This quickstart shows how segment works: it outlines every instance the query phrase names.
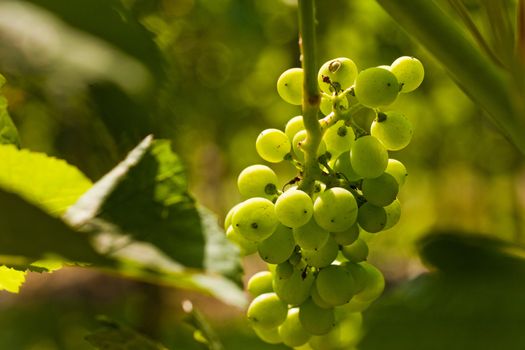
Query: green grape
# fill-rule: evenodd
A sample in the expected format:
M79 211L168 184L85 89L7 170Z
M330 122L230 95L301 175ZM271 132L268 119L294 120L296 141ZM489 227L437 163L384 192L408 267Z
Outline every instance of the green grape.
M272 198L277 192L277 184L278 180L274 171L267 166L258 164L249 166L242 171L237 179L237 183L240 194L245 198L259 197L268 198ZM238 208L239 204L233 208Z
M366 273L364 279L364 288L358 293L354 297L357 301L366 302L372 301L376 299L381 295L383 291L385 286L385 282L383 274L376 267L369 263L365 262L358 263L364 268Z
M315 282L312 286L311 293L311 298L314 303L318 306L322 308L332 308L333 306L327 303L320 297L318 292L317 289L316 284Z
M324 143L325 141L327 151L331 153L332 157L334 158L338 157L341 153L345 152L350 151L352 145L355 139L355 135L352 128L346 126L344 120L340 120L334 125L327 129L323 137Z
M395 199L390 205L384 207L386 214L386 223L384 229L385 230L390 228L397 224L400 218L401 214L401 206L399 200Z
M273 277L271 271L261 271L256 273L248 280L247 287L248 292L254 297L265 293L269 293L273 292L272 283Z
M385 171L385 172L391 175L395 178L399 185L399 187L403 186L405 182L406 178L408 174L407 173L406 167L399 161L395 159L390 159L389 158L387 167Z
M297 133L298 132L305 129L303 118L301 115L292 118L288 121L285 127L285 133L287 136L290 142L292 142L294 137Z
M357 313L362 312L368 308L373 302L374 301L360 301L354 298L349 302L341 307L342 308L350 313Z
M310 250L302 249L302 255L306 263L310 266L319 268L324 267L330 265L334 261L338 254L339 247L335 241L330 236L324 244L316 250Z
M369 233L376 233L384 229L386 222L387 218L385 209L383 207L379 207L367 202L360 206L358 212L358 219L357 219L359 226Z
M361 330L362 320L362 315L359 313L346 313L342 316L339 315L346 310L336 310L336 326L326 334L321 336L313 336L309 342L310 345L313 350L352 350L358 343L362 336Z
M316 280L316 288L321 299L332 306L338 306L346 303L353 297L355 290L355 282L353 276L344 267L337 265L331 265L320 270Z
M373 68L369 68L361 71L356 78L354 90L356 97L362 105L372 108L389 105L395 101L399 92L399 84L395 75L388 70L381 68L375 67Z
M351 164L350 156L350 152L343 152L337 159L334 164L334 170L338 173L343 174L348 181L352 182L356 182L360 180L362 176L356 173Z
M353 278L355 283L354 288L354 293L356 294L360 292L364 289L366 283L367 273L363 266L356 262L350 261L346 261L340 265L347 270L351 274ZM355 299L353 298L350 300L352 301Z
M293 267L292 273L288 276L285 274L281 274L280 271L276 270L272 285L275 292L283 301L291 305L301 305L310 295L312 286L315 279L312 272L307 268L301 269Z
M282 324L286 319L288 307L275 293L265 293L256 297L250 304L247 311L247 317L254 327L261 328L275 328Z
M292 144L293 150L295 154L300 160L304 160L304 154L303 147L307 137L307 132L306 130L302 130L298 132L295 134ZM320 156L326 153L326 146L323 140L321 140L317 153L317 156Z
M224 229L226 232L231 225L231 220L235 211L239 207L241 203L238 203L230 209L225 218L224 225Z
M282 279L287 279L291 277L294 271L294 267L290 262L286 261L285 262L275 265L276 266L275 270L273 274L274 278L281 280Z
M387 173L382 173L379 177L373 178L368 178L363 180L362 185L362 192L368 202L377 206L383 207L388 205L395 200L399 190L399 186L397 181L393 176Z
M278 224L278 220L275 211L274 204L270 201L266 199L258 197L254 197L242 202L240 206L233 215L232 220L232 225L235 230L247 239L254 241L260 241L266 239L274 232Z
M277 84L277 89L278 93L283 100L293 105L301 105L302 101L303 75L303 70L300 68L291 68L282 73L278 79Z
M258 337L265 342L271 344L277 344L282 343L282 340L277 327L271 328L265 328L254 326L253 328Z
M335 325L335 316L333 308L322 308L317 305L310 299L301 304L299 308L299 318L301 323L306 330L310 333L314 335L322 335L328 333Z
M276 269L278 265L276 264L271 264L267 263L266 265L268 269L272 274L273 276L275 273Z
M302 325L299 319L299 308L292 308L288 310L288 314L286 319L283 324L279 326L278 331L283 343L290 347L297 347L302 345L308 342L311 337L311 335Z
M353 170L363 178L374 178L380 176L386 169L388 162L388 152L380 141L375 137L367 135L357 139L352 146L350 154L350 159Z
M271 236L260 242L257 248L260 256L266 263L279 264L287 260L293 253L296 245L291 229L279 223L274 233Z
M352 193L345 189L340 187L334 187L324 191L315 201L314 206L314 211L313 215L315 220L319 226L328 231L335 232L342 232L350 228L355 223L357 216L357 203Z
M238 232L234 230L230 224L226 232L226 236L231 242L236 244L239 247L241 256L245 256L253 254L257 251L257 242L252 241L247 239L242 235Z
M312 217L312 219L302 226L293 229L293 235L296 242L301 248L310 250L314 250L320 248L326 241L329 237L329 232L318 225L316 221Z
M257 138L256 143L256 150L260 157L269 162L274 163L278 163L284 160L284 158L291 150L291 144L286 134L280 130L276 129L266 129L261 132Z
M342 246L345 246L352 243L358 238L359 234L359 228L356 222L354 225L353 225L348 229L342 232L332 232L331 235L333 239L334 239L336 243Z
M344 96L340 98L330 98L323 96L321 99L319 108L322 114L327 115L334 111L344 112L344 111L348 110L349 106L349 104L348 99Z
M375 110L371 108L363 108L356 111L356 112L352 114L352 121L353 119L355 125L359 128L366 132L369 132L372 123L376 118L377 114Z
M343 256L352 262L360 262L366 260L369 252L368 246L365 241L361 239L357 239L355 242L349 245L345 246L341 249Z
M412 138L413 130L411 123L405 115L401 113L393 111L391 111L384 113L379 113L376 119L371 126L371 135L377 138L384 145L386 149L395 151L396 150L401 150L409 144Z
M311 218L313 214L313 203L311 198L304 191L293 189L289 189L280 196L275 203L275 209L277 217L283 225L294 228L299 227L307 223Z
M422 64L418 59L413 57L404 56L400 57L393 62L391 66L391 71L396 77L400 85L402 93L410 92L416 89L422 82L424 78L424 68Z
M318 83L321 90L328 94L345 90L353 85L357 75L357 68L354 62L350 58L341 57L325 62L321 67L318 74Z

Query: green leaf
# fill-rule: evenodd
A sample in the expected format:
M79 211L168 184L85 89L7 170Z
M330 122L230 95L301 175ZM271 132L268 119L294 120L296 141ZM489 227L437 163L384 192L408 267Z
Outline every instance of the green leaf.
M181 162L171 150L169 141L156 141L150 136L145 139L118 165L91 188L66 213L65 218L71 225L93 233L97 250L121 262L116 271L122 275L147 281L195 290L211 295L233 305L244 306L246 301L241 288L242 271L238 250L227 240L216 219L206 208L198 207L187 191L187 182Z
M58 218L54 218L35 205L31 204L15 194L0 190L0 208L9 208L0 212L0 256L23 257L28 264L36 260L57 256L75 262L86 262L106 265L111 264L108 260L95 251L87 235L75 231Z
M37 153L26 150L18 150L14 145L0 145L0 188L18 194L27 200L41 207L51 214L57 216L63 214L67 208L76 202L81 195L91 187L91 182L76 168L59 159L53 158L41 153Z
M421 242L421 252L423 260L432 266L433 271L414 280L404 283L382 298L365 313L365 328L367 332L359 346L360 350L433 350L496 349L515 350L522 349L525 342L525 333L523 332L525 283L522 277L525 273L525 249L504 242L479 235L466 235L459 233L436 233Z
M99 319L102 327L96 331L86 336L85 338L94 348L102 350L167 350L167 348L132 329L121 325L113 321L106 319Z
M12 144L20 148L20 141L18 131L11 118L8 112L7 107L7 100L4 96L0 96L0 144ZM5 82L5 78L0 75L0 87Z
M510 82L514 79L520 80L523 75L519 74L511 74L495 65L468 39L460 26L454 21L432 0L376 0L409 34L415 38L434 56L441 62L455 81L475 103L479 105L487 111L492 121L499 127L501 132L511 140L521 152L525 155L525 121L519 111L520 104L512 99L520 100L524 91L514 91Z
M25 281L26 272L17 270L13 268L10 268L6 266L0 266L0 291L5 290L12 293L18 293L21 286Z

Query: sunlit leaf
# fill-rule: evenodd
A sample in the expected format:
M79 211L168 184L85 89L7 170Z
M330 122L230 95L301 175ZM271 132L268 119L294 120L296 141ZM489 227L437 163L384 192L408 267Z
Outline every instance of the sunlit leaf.
M61 160L40 153L32 152L28 150L18 150L14 145L0 145L0 188L16 193L55 216L61 215L71 205L77 201L79 197L91 187L91 182L76 168Z
M5 290L12 293L18 293L21 286L25 281L26 272L17 270L6 266L0 266L0 291Z

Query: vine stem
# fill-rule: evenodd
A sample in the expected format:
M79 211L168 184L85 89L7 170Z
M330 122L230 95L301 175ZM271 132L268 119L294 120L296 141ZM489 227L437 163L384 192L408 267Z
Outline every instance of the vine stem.
M302 66L304 75L302 101L303 120L307 136L303 149L305 154L305 159L303 175L304 176L298 188L311 195L314 188L315 180L320 177L321 171L317 159L317 151L322 138L322 131L318 120L318 116L320 101L320 94L317 79L318 68L316 62L316 44L315 21L315 0L299 0L299 40Z

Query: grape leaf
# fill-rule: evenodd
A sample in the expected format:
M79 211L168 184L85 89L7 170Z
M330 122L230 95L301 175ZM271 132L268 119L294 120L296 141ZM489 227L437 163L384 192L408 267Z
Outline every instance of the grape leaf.
M0 207L8 210L0 210L0 255L9 257L22 257L26 259L28 264L39 259L57 256L64 259L76 262L87 262L105 265L111 265L110 261L95 251L87 235L75 231L58 218L52 217L38 207L26 201L17 195L0 189Z
M97 349L104 350L167 350L167 348L128 327L121 325L116 322L106 319L98 319L102 325L101 328L86 336L85 339L93 346Z
M0 290L5 290L12 293L18 293L21 286L25 281L26 272L17 270L6 266L0 266Z
M18 194L27 200L39 206L54 216L58 216L64 213L66 209L77 201L79 197L91 187L91 181L76 168L61 160L39 153L23 150L18 150L14 145L0 145L0 188Z
M7 107L7 100L4 96L0 96L0 144L12 144L20 148L20 143L18 131L13 122L8 112ZM5 80L0 74L0 86L4 84L1 79Z
M522 300L525 293L525 283L522 277L525 273L525 249L505 242L479 235L467 235L455 233L436 233L421 242L421 254L424 261L432 267L433 271L401 285L375 303L365 314L365 327L367 331L359 346L363 350L413 350L420 349L431 350L498 349L515 350L522 349L525 342L525 334L522 329L525 324L525 305Z
M209 294L233 305L243 306L246 300L240 287L242 271L238 250L228 242L215 217L206 209L198 206L187 191L187 182L181 162L171 150L169 142L163 140L155 141L150 135L130 152L127 158L100 180L69 209L64 217L70 225L94 233L97 250L121 262L117 272L129 277L196 290Z

